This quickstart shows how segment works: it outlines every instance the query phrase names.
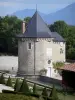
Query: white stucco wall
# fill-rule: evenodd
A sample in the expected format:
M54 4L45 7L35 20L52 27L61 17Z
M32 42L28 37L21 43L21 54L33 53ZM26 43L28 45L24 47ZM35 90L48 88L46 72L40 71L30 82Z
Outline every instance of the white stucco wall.
M17 72L18 66L18 57L16 56L0 56L0 70L7 70L12 71L12 67L13 67L13 71L16 72Z
M62 46L60 42L53 42L53 40L49 38L50 39L45 38L47 39L43 38L45 39L41 38L42 39L38 38L35 42L35 46L34 43L34 39L27 39L24 41L23 42L21 41L18 42L18 58L19 66L18 71L19 73L30 74L34 74L34 60L35 62L35 69L36 73L40 71L41 69L51 67L53 66L50 64L48 64L48 60L51 60L51 64L53 62L61 61L64 62L65 60L65 43L62 42ZM32 49L30 50L28 50L28 43L31 43L32 45ZM60 48L64 49L63 50L63 52L64 53L60 54ZM35 49L35 61L34 58L34 47ZM52 52L50 53L48 49L49 49L51 50L52 48ZM48 54L49 52L49 56Z

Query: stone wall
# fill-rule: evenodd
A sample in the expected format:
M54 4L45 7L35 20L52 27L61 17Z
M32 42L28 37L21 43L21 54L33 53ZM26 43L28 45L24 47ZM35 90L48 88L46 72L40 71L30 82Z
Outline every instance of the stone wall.
M46 38L42 39L42 38L40 39L26 39L20 40L19 38L18 45L18 65L19 63L18 68L18 73L23 74L27 74L25 75L29 74L27 75L39 74L40 70L44 68L46 68L51 66L51 62L49 65L48 62L50 59L51 61L52 62L63 61L61 62L65 61L65 43L63 43L62 47L59 42L53 42L53 40L49 38L48 39ZM60 48L64 48L62 49L64 50L62 54L60 54ZM28 49L28 44L31 43L31 49ZM48 50L48 49L52 49L51 54L50 53Z

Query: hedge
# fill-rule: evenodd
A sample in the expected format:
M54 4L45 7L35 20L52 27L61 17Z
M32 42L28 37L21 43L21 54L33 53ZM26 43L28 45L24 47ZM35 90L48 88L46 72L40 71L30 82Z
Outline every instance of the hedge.
M39 94L31 93L25 93L13 91L7 90L2 90L2 93L15 94L20 94L29 96L33 96L39 98L40 95Z
M0 100L38 100L40 99L30 96L29 96L18 94L20 95L16 94L8 94L10 93L6 94L7 93L1 93L0 96Z
M2 90L2 93L6 93L17 94L17 92L16 91L6 90Z
M7 90L2 90L2 93L8 94L12 94L21 95L29 96L33 97L40 98L40 96L43 98L45 99L43 100L53 100L53 97L44 96L38 95L40 94L30 93L25 93L13 91Z

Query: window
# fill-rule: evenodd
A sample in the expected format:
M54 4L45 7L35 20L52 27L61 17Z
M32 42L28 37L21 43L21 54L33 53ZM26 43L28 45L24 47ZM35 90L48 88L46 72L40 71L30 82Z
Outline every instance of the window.
M51 60L48 60L48 64L52 63L51 62Z
M63 46L63 42L60 42L60 46L62 47Z
M31 43L28 44L28 49L31 49Z
M63 52L63 49L61 47L60 49L60 54L64 53Z

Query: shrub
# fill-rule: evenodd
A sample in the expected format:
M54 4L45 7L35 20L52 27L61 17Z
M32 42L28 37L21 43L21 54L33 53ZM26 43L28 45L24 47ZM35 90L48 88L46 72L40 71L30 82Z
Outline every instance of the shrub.
M39 100L44 100L42 96L39 96Z
M10 76L9 77L7 81L6 86L8 86L12 87L12 82Z
M37 93L36 83L35 85L34 83L33 89L33 93Z
M5 80L3 74L1 74L0 79L0 84L5 84Z
M57 63L53 63L53 67L56 69L60 68L60 67L64 66L64 63L62 62L55 62Z
M30 93L30 97L31 96L38 98L40 97L40 95L35 93Z
M48 96L47 90L48 89L44 88L42 94L44 96Z
M23 95L30 96L34 97L39 98L39 94L29 93L25 93L27 94L20 92L19 92L8 90L2 90L2 93L13 94Z
M57 94L57 92L54 85L53 84L53 88L51 92L49 97L50 97L54 98L51 100L59 100Z
M6 93L17 94L17 92L16 91L6 90L2 90L2 93Z
M43 98L46 100L48 96L47 90L48 89L44 88L42 94Z
M48 70L44 68L40 70L39 74L42 75L46 75L47 71Z
M20 88L20 84L18 79L16 79L16 82L14 86L14 91L18 92Z
M19 92L25 93L29 93L30 91L27 83L25 79L24 79L21 85Z

